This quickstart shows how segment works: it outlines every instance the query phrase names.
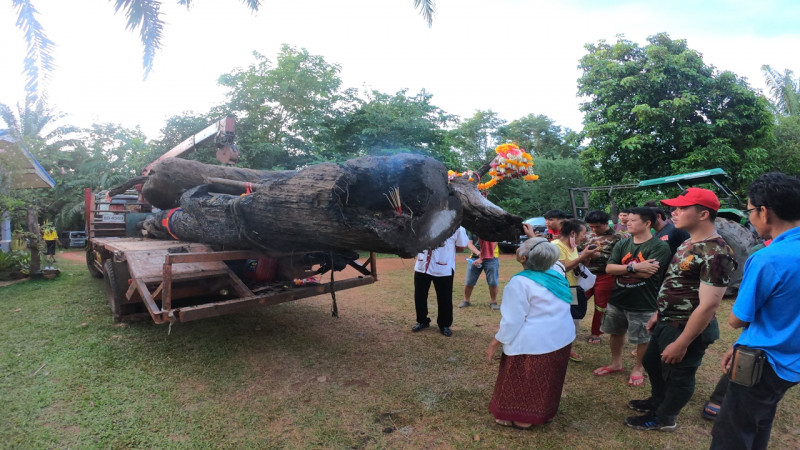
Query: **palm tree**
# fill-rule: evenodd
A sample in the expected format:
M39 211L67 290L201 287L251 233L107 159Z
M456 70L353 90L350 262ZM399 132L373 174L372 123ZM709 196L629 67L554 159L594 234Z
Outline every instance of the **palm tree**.
M54 67L54 59L52 55L54 44L46 35L37 18L38 13L31 0L12 0L12 5L17 11L17 25L24 33L27 49L25 61L26 90L29 97L35 102L40 92L45 92L44 86L40 86L40 80L46 82ZM115 13L123 12L127 19L127 30L138 30L143 47L143 67L145 80L151 70L155 55L160 48L164 23L160 12L161 0L108 0L114 5ZM418 9L425 20L431 27L435 10L435 0L413 0L414 7ZM252 11L258 11L262 0L240 0ZM178 4L189 8L194 0L177 0Z
M761 69L764 75L770 94L769 100L774 113L789 116L800 116L800 78L795 78L793 72L787 68L782 74L772 68L768 65L763 65Z

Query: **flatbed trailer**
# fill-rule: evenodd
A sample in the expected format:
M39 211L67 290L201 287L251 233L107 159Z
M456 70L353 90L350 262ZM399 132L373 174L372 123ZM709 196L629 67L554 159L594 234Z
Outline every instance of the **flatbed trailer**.
M131 224L141 212L131 209L107 209L113 202L100 200L88 188L85 192L87 224L87 266L92 276L105 278L108 300L115 322L148 314L156 324L190 321L227 314L259 306L267 306L371 284L378 280L375 254L371 253L363 263L356 260L347 262L352 276L338 280L331 274L329 283L322 281L298 285L292 280L275 280L268 282L254 282L245 280L232 268L238 263L287 255L265 254L249 250L216 250L204 244L174 240L160 240L131 237ZM105 216L115 216L107 221Z

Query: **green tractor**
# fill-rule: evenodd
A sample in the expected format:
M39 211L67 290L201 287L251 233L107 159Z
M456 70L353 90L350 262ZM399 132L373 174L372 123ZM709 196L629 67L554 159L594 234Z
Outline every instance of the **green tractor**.
M742 280L745 261L754 248L762 243L749 223L747 215L742 211L743 204L740 198L723 183L728 174L722 169L716 168L708 170L641 181L636 184L588 187L570 188L569 192L573 215L577 218L583 218L589 210L589 199L592 192L607 192L611 216L616 217L616 206L613 199L614 191L633 189L657 189L661 186L676 186L682 190L688 187L703 185L716 191L723 207L719 210L716 222L717 231L726 241L735 252L738 266L731 279L727 294L734 296Z

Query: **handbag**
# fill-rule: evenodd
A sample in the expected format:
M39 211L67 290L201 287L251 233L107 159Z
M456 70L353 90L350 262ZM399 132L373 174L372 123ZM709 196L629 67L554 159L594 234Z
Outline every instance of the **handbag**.
M583 264L579 264L576 270L576 273L578 281L578 285L585 291L592 289L595 284L596 280L596 275L587 269Z
M746 387L752 387L760 381L766 359L766 355L763 350L751 348L741 345L735 347L728 373L729 380Z

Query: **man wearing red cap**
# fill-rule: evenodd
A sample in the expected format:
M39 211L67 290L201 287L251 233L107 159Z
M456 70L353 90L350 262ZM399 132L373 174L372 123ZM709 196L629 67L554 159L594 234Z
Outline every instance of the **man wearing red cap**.
M688 232L691 237L678 247L665 276L658 298L658 312L648 323L651 339L642 361L651 381L651 397L643 400L631 400L627 406L646 415L626 418L626 424L634 429L670 431L676 430L676 419L680 411L689 401L694 391L696 372L700 365L707 346L719 338L719 329L715 315L736 264L734 253L717 232L714 223L720 203L713 191L699 188L689 188L676 198L661 201L664 205L674 207L672 218L675 226Z

